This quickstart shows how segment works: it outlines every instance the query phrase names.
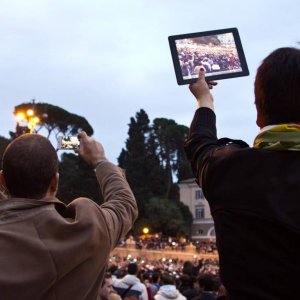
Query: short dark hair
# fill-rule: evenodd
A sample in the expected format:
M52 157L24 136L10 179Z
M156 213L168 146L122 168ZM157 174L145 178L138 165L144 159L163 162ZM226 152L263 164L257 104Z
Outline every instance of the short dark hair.
M130 263L127 268L128 274L135 275L138 273L138 267L136 263Z
M24 134L11 142L7 147L3 155L2 162L2 169L8 191L11 196L16 197L39 199L45 196L51 181L51 180L58 170L58 159L56 151L48 139L38 134Z
M274 51L268 56L264 60L258 69L255 81L255 102L257 109L261 112L262 118L263 126L274 124L288 123L295 122L300 122L300 50L295 48L287 48L280 48Z
M194 281L195 283L194 277L191 276L186 274L182 274L180 277L181 284L185 286L188 286L193 287Z
M163 275L162 273L161 280L161 284L164 285L173 285L175 284L175 280L174 277L166 273L164 273Z
M205 291L214 291L216 288L216 281L215 276L209 273L203 273L205 274L200 274L198 278L199 287Z
M183 265L182 273L184 274L191 275L193 271L193 263L190 261L185 261Z
M158 283L158 282L160 278L160 274L158 272L154 272L152 275L152 279L151 277L153 283Z

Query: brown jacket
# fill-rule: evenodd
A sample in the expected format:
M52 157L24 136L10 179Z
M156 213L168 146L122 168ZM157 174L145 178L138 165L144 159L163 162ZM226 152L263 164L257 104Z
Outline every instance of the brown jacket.
M55 198L46 198L39 200L15 198L0 201L0 298L7 300L13 299L32 300L36 299L87 300L96 299L99 286L103 278L107 261L111 250L116 246L121 237L128 232L137 216L137 208L134 196L120 168L109 162L103 161L97 168L96 173L105 201L100 207L88 198L79 198L74 200L67 206Z

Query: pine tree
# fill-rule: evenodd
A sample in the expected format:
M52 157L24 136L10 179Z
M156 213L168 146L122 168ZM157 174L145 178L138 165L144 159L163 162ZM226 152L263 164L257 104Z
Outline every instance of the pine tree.
M174 120L170 119L160 118L156 118L153 122L153 129L154 135L158 145L158 154L160 158L161 163L164 167L166 171L168 178L167 184L168 186L168 198L172 198L173 184L173 178L176 177L180 181L189 178L193 176L190 166L185 154L183 146L185 140L188 134L188 128L182 125L178 125Z
M173 120L163 118L155 119L151 126L148 116L144 110L140 110L135 117L130 119L128 135L125 148L123 148L118 159L119 165L126 170L126 177L134 193L138 203L139 211L139 218L136 224L136 229L146 224L151 225L154 230L158 230L162 232L175 232L174 228L182 227L183 232L187 232L192 220L192 217L188 208L179 201L179 193L177 184L173 182L173 178L181 180L192 177L192 173L184 152L183 145L185 139L188 133L188 128L178 124ZM166 209L161 206L167 205L168 209L174 213L165 213ZM153 212L158 210L160 205L162 210L153 217ZM166 227L165 216L170 224Z
M160 162L156 154L156 145L152 135L151 134L150 122L148 116L145 111L141 109L136 115L135 118L131 118L130 121L128 134L128 138L126 142L126 149L122 149L121 153L118 159L119 166L126 170L127 179L136 197L139 209L139 216L143 217L145 213L145 204L153 195L160 195L164 193L163 179L164 178L163 169L160 165Z

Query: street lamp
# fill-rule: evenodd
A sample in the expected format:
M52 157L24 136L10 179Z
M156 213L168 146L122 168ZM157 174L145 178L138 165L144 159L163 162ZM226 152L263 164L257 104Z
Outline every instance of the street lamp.
M29 129L31 134L32 132L33 134L35 126L40 122L40 121L39 117L35 116L33 109L29 109L25 112L27 113L21 112L17 113L16 118L18 122L27 122L27 126Z
M145 235L147 235L149 232L149 228L148 227L144 227L142 230Z

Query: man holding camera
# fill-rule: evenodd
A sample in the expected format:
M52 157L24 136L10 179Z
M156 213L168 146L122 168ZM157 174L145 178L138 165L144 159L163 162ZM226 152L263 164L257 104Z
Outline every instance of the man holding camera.
M100 287L104 277L106 265L110 252L131 227L137 216L137 205L133 194L126 180L122 170L107 160L102 145L82 132L77 136L80 140L80 148L78 152L84 160L93 166L104 198L104 204L99 206L91 200L86 198L79 198L74 200L67 206L58 200L55 196L57 191L59 178L58 169L58 158L55 150L47 138L37 134L25 134L13 140L4 152L0 177L0 184L5 187L9 198L0 202L0 293L2 299L36 299L89 300L96 299Z
M281 48L276 50L267 57L258 69L255 81L255 101L257 112L257 124L261 129L252 148L240 140L218 139L216 132L216 120L213 97L209 90L215 83L205 81L205 72L202 68L199 74L199 80L190 86L191 91L197 100L199 108L196 112L190 128L190 133L185 145L186 152L191 164L198 183L202 188L205 196L209 203L215 226L220 262L220 272L221 278L228 292L228 299L249 300L277 300L299 298L298 281L300 270L300 197L300 50L293 48Z

